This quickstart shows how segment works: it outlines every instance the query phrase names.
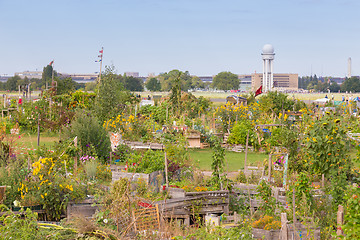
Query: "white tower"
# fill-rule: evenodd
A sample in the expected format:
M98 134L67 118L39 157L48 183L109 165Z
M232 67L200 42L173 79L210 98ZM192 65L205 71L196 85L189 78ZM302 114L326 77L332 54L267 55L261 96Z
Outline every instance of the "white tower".
M265 44L262 50L263 68L263 92L267 92L272 90L274 86L273 81L273 65L274 55L275 55L273 46L269 44Z
M349 57L348 60L348 67L347 78L351 78L351 57Z

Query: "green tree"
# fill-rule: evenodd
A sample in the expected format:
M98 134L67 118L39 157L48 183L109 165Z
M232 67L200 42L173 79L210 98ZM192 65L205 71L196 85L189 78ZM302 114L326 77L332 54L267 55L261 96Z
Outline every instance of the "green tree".
M57 95L67 94L72 92L76 90L76 85L78 84L74 81L69 77L70 78L66 78L62 79L56 78L57 84Z
M140 91L140 92L144 90L144 86L142 79L124 75L125 76L121 77L123 83L126 90L133 91Z
M170 101L172 105L174 114L176 114L178 117L181 113L181 78L180 80L181 73L179 73L177 78L174 79L172 85L170 97Z
M204 83L199 77L195 76L193 76L191 80L192 80L192 83L191 88L196 89L203 89L205 88L205 84Z
M53 67L51 65L47 65L47 66L43 68L42 81L42 85L45 85L46 87L46 82L48 86L51 86L52 78L53 73L55 78L57 76L57 72L54 70L53 72Z
M132 101L131 94L125 90L117 74L115 74L115 70L113 66L106 66L105 71L102 75L101 81L98 86L97 91L97 96L95 102L95 111L97 116L99 120L104 121L112 117L116 116L124 110L127 105L126 104Z
M342 83L340 88L342 92L348 91L355 92L360 92L360 79L356 77L352 77L350 78L346 78L346 80Z
M95 91L97 85L95 81L93 82L89 82L85 84L85 91L89 92L90 91Z
M334 81L330 84L329 88L331 92L338 92L340 90L340 86Z
M8 90L13 91L19 90L18 89L18 82L22 80L21 79L20 76L16 75L13 77L11 77L7 80L5 88Z
M288 110L293 111L293 110L297 111L306 106L304 102L298 101L297 100L296 104L294 100L288 99L288 95L280 92L275 91L271 91L264 95L259 99L259 102L264 111L268 113L269 114L273 113L277 115L284 110L286 111Z
M170 91L172 89L174 82L175 84L175 79L179 78L180 80L181 91L186 91L191 88L191 82L192 84L191 77L188 71L183 72L178 70L173 70L168 73L164 73L159 75L158 78L161 84L162 90L166 91Z
M215 76L212 83L212 87L220 90L224 90L237 89L239 88L240 80L239 80L237 75L230 72L221 72Z
M149 91L161 91L161 84L159 80L155 78L152 78L148 80L145 85L146 87Z

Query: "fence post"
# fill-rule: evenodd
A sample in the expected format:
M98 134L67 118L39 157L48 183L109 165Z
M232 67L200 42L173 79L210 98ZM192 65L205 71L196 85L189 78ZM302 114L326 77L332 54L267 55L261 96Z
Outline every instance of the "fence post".
M343 234L342 225L343 225L344 211L344 207L341 205L338 206L337 219L337 230L336 232L338 236Z
M247 167L247 162L248 148L249 131L248 129L246 141L245 156L244 168L244 172L246 175Z
M281 226L280 239L283 240L288 240L287 222L287 214L285 213L281 213Z
M272 154L269 154L268 169L268 181L270 184L271 175L271 171L272 165L271 164L272 158Z

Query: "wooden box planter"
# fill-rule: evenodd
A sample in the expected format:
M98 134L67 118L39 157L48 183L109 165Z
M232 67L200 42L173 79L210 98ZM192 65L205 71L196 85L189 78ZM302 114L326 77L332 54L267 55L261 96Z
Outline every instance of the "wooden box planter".
M21 211L19 210L24 209L24 211L28 209L33 210L43 210L43 205L35 205L33 206L16 207L14 205L12 208L12 211Z
M320 240L320 228L314 229L312 228L308 229L304 226L300 224L296 224L296 229L294 232L293 224L288 224L287 227L287 239L299 239L308 240L313 239ZM267 230L255 228L252 229L253 238L256 239L277 240L278 240L281 233L281 230ZM307 234L310 230L311 234Z
M159 206L160 211L165 219L184 219L184 225L190 225L190 218L194 213L194 207L199 215L203 216L211 214L221 215L222 213L229 214L229 191L225 190L217 191L193 192L184 192L183 189L170 189L170 192L174 198L156 202Z
M189 148L201 148L201 140L200 142L201 137L200 134L190 134L192 135L188 135L187 138L189 144Z
M280 230L267 230L255 228L252 229L253 238L256 239L276 240L278 240L280 235Z
M86 199L82 201L77 203L75 202L69 202L67 206L67 210L66 217L69 218L80 216L87 218L92 218L93 216L99 208L96 204L94 207L94 203L95 203L93 199Z

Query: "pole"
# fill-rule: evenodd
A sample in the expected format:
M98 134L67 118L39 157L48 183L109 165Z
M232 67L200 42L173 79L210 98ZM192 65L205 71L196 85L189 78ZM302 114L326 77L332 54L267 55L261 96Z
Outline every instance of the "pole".
M272 155L270 153L269 157L268 166L268 180L270 183L271 173L271 167L272 167L271 163L272 159Z
M102 48L101 53L100 57L101 56L100 63L100 67L99 80L99 84L101 82L102 68L103 53L103 46Z
M248 129L246 141L245 155L244 170L246 174L247 168L247 162L248 148L249 131Z
M74 158L74 175L78 174L77 173L77 169L78 161L77 152L76 155ZM78 145L77 137L77 135L74 140L74 145L76 149Z
M343 234L342 228L341 228L343 224L344 212L344 207L341 205L338 206L337 219L337 229L336 234L339 236Z
M165 151L165 173L166 187L170 186L168 184L168 169L167 158L167 154Z
M295 187L293 190L293 194L292 198L293 202L293 220L294 232L295 232L296 227L295 223L296 225L296 216L295 212L296 214L296 210L295 207L296 209L295 198Z
M38 116L38 124L37 129L38 133L37 138L37 145L39 148L40 144L40 113Z
M54 78L54 59L52 62L52 82L51 86L53 86Z
M280 239L282 240L286 240L288 239L287 224L287 214L285 213L281 213L281 224Z

